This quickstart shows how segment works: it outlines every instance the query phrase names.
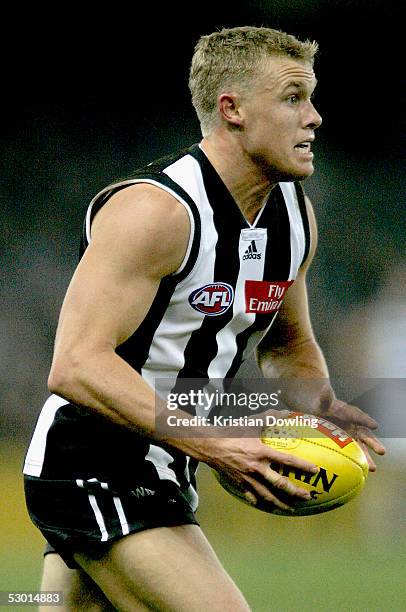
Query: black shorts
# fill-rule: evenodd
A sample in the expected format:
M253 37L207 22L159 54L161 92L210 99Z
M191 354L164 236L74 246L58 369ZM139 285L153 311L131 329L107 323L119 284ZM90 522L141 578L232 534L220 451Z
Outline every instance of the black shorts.
M179 487L171 480L161 480L150 488L145 485L125 489L110 482L104 482L93 479L87 481L79 480L52 480L25 476L25 491L28 510L32 521L40 530L50 545L46 548L46 552L56 551L71 569L79 568L72 555L77 552L84 552L94 558L99 558L106 552L113 542L131 533L158 527L198 523L190 506Z
M38 527L49 543L71 568L78 567L73 558L74 552L84 552L96 558L102 556L113 542L131 533L153 528L186 524L198 524L188 494L190 483L184 476L186 456L174 449L167 448L173 460L170 471L173 480L162 478L152 462L146 459L150 446L150 441L131 431L113 424L109 420L86 409L72 404L65 404L57 410L52 425L47 432L43 463L40 476L25 475L25 488L27 508L33 523Z

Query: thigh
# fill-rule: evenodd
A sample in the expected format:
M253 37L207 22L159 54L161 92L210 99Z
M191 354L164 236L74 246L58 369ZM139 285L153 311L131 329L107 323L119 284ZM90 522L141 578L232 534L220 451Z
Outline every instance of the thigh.
M45 556L44 562L43 575L41 585L41 591L62 591L63 595L63 606L48 606L40 607L39 610L45 612L111 612L115 610L98 586L94 582L82 569L69 569L65 563L57 553L50 553Z
M213 612L249 612L248 604L222 566L200 528L195 525L184 525L173 527L161 527L147 530L129 535L117 541L101 559L95 560L82 553L75 554L75 560L100 587L115 607L122 612L141 610L150 610L166 612Z
M40 530L45 538L61 556L70 568L78 569L72 554L79 551L87 552L91 556L100 557L110 548L111 543L128 534L154 528L197 523L193 510L179 486L171 480L143 480L138 488L134 484L110 482L95 478L83 479L54 480L25 476L25 486L27 505L31 519ZM133 468L136 473L139 464Z

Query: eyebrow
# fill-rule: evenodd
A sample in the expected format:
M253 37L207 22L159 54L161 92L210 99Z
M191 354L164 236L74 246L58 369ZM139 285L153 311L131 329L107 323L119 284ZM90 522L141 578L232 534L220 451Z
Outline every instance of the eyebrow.
M304 82L300 83L296 81L291 81L291 82L287 84L283 91L285 91L291 87L293 87L299 89L305 89L306 87L307 86L303 83ZM315 88L317 84L317 80L315 77L314 82L314 86Z

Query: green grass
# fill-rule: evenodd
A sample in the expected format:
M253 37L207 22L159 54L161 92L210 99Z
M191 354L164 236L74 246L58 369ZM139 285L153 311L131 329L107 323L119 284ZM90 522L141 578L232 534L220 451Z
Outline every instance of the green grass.
M380 555L375 559L365 555L354 546L350 547L337 546L334 551L321 551L316 543L303 550L297 551L287 550L279 544L273 545L273 552L260 549L234 558L226 563L228 569L256 612L281 611L344 611L406 611L405 574L396 555Z
M248 507L221 490L214 478L205 467L200 473L201 507L199 514L201 524L224 565L244 594L255 612L315 612L371 612L406 612L406 583L405 476L399 464L398 468L380 472L370 478L362 494L346 506L325 514L312 517L294 518L272 516Z
M319 516L303 518L290 518L271 516L244 505L223 491L207 467L202 466L199 471L201 506L198 517L205 532L221 560L250 603L254 612L389 612L406 612L406 531L405 526L406 488L406 474L401 465L381 463L380 470L368 479L366 488L359 497L344 507ZM0 458L3 497L0 504L0 590L38 590L42 563L42 538L30 521L26 513L20 473L22 450L3 446Z

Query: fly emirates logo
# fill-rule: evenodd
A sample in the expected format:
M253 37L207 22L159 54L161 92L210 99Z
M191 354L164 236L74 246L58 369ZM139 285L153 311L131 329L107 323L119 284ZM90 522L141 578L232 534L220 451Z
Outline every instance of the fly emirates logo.
M246 313L267 313L276 312L280 307L288 289L294 281L265 281L247 280L245 283L245 293Z

